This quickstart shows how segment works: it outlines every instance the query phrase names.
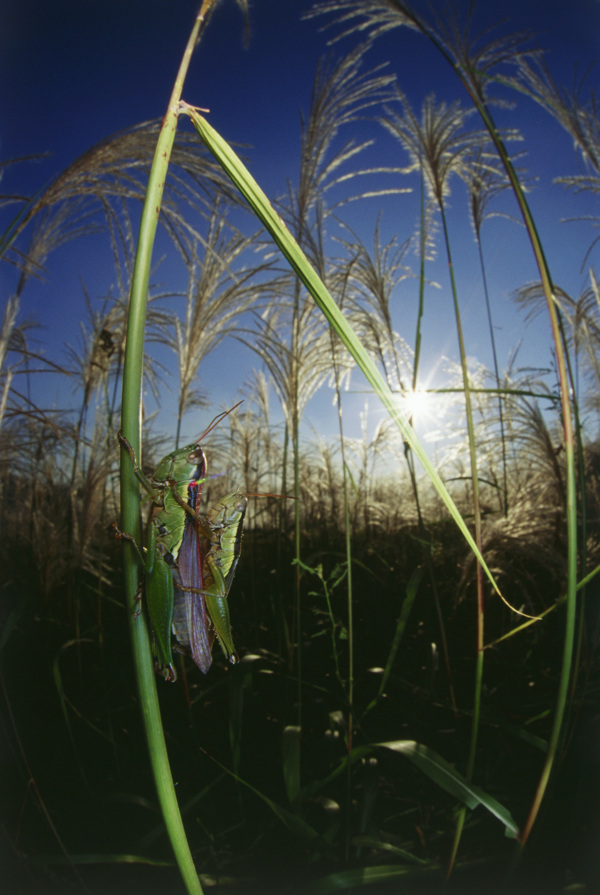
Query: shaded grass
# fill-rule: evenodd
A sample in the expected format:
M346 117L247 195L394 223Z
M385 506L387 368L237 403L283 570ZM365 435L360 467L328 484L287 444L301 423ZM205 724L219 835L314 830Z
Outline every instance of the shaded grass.
M232 599L235 610L235 637L243 659L239 666L227 669L218 659L209 679L188 668L190 707L183 686L162 687L159 693L173 771L192 849L207 876L234 877L243 891L247 879L268 888L300 891L338 868L385 866L390 847L414 855L416 879L424 884L449 846L454 801L417 770L372 751L352 764L349 804L344 773L330 776L347 754L344 739L345 688L338 682L330 642L330 621L325 598L310 580L303 579L304 625L302 632L304 717L301 758L292 788L284 782L291 757L283 735L296 716L290 696L296 685L278 652L276 630L267 624L272 588L282 600L292 595L292 576L274 582L268 571L276 534L257 532L246 537L244 552L263 573L250 576L242 562ZM2 653L7 687L13 695L16 720L37 785L76 864L78 854L150 853L154 860L170 860L168 845L151 792L149 770L143 758L143 732L132 707L135 703L122 608L109 598L119 587L108 590L100 646L94 600L84 600L83 628L92 642L83 646L79 663L74 649L62 651L61 694L70 716L70 733L62 715L58 689L45 671L69 635L69 624L52 599L52 614L40 625L41 605L15 628ZM448 522L438 532L444 551L434 550L436 579L445 582L441 600L450 608L449 631L458 713L453 712L443 668L436 666L431 650L437 627L430 594L421 589L405 625L400 648L387 671L383 698L370 708L379 691L399 612L402 589L407 587L414 530L378 538L376 544L354 543L355 624L362 635L355 644L355 748L400 737L425 743L463 770L470 723L473 621L467 600L457 600L456 569L464 550ZM549 731L548 697L556 683L553 657L561 636L560 612L487 655L486 703L481 722L479 781L519 818L525 812L532 775L543 759L543 742ZM469 812L463 836L463 863L509 856L501 827ZM55 849L30 800L18 805L23 794L16 774L4 811L21 813L21 853L43 855ZM310 846L253 792L213 766L209 755L318 834ZM122 878L118 861L108 871L76 866L91 886ZM511 618L502 606L488 618L490 633L501 633ZM345 617L345 597L332 591L330 608L336 621ZM325 576L333 569L338 551L321 555ZM347 642L338 638L339 664L344 667ZM41 892L49 881L37 858ZM350 829L350 855L345 858L345 821ZM31 738L41 725L51 737ZM310 557L310 541L302 549ZM82 770L74 773L74 757Z

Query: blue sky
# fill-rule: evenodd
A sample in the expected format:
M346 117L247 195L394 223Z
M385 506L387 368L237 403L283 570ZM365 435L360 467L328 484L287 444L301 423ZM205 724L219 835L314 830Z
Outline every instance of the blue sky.
M198 0L57 0L4 0L0 14L0 158L49 152L49 158L8 170L1 192L32 194L97 141L122 129L163 114ZM301 108L307 111L317 60L330 49L317 21L301 21L301 14L312 5L308 0L255 0L250 9L250 41L245 48L242 14L232 0L226 0L217 12L195 56L183 96L188 102L211 109L210 122L228 139L244 145L250 169L270 197L281 195L298 170ZM517 125L524 135L525 164L537 179L531 202L556 282L576 297L587 281L580 269L585 251L595 234L588 223L561 223L562 218L598 213L589 200L552 184L553 177L580 171L570 140L540 108L519 96L516 110L497 113L500 124ZM112 282L107 243L87 238L57 251L50 259L43 282L31 282L23 297L23 313L43 325L34 335L47 356L60 359L63 342L76 342L79 316L83 316L82 281L93 298L105 294ZM481 24L507 18L511 30L530 29L548 53L548 63L556 79L572 85L575 69L580 78L600 52L600 3L596 0L505 0L501 3L479 0ZM526 328L510 297L513 290L537 275L523 229L496 218L485 225L484 234L502 366L520 341L526 340L520 355L522 365L547 365L550 359L548 329L543 319ZM463 96L448 67L419 35L400 29L379 42L366 63L371 66L385 60L416 108L430 91L448 102ZM450 217L468 353L487 364L491 363L477 259L460 186L455 184L450 200ZM456 342L445 265L438 263L427 272L444 288L429 293L425 319L424 364L433 370L444 355L456 359ZM368 245L379 212L384 239L396 233L400 243L414 232L419 201L416 194L349 208L347 219ZM214 405L232 403L257 360L251 352L229 346L211 356L202 371L202 386L213 395ZM377 124L365 123L357 137L374 136L376 143L366 162L370 164L406 165L407 157ZM396 328L413 343L417 284L399 298ZM311 406L308 416L323 431L336 431L329 393L323 393ZM1 282L4 297L15 285L11 269L3 268ZM587 86L598 85L598 67L592 69ZM169 258L156 276L170 277ZM351 39L335 47L336 53L351 49ZM502 210L516 213L508 198ZM358 376L353 377L354 388L364 388ZM169 427L168 401L162 419ZM401 185L417 188L416 178ZM190 422L191 432L203 428Z

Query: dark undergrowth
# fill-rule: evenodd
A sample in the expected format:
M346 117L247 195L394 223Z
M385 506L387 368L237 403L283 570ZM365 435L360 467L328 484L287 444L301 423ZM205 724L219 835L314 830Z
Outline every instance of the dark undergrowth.
M506 876L515 842L505 837L502 825L480 807L468 815L458 863L450 882L443 884L457 802L405 758L373 744L412 739L433 749L462 773L470 731L476 621L461 574L465 549L448 522L436 533L446 546L438 552L435 571L446 621L449 667L442 659L437 615L424 578L393 661L388 662L407 585L421 561L421 546L411 529L355 545L355 669L352 744L356 756L347 774L349 708L345 698L346 643L344 581L331 591L331 616L315 575L302 575L301 688L291 671L279 609L289 618L294 576L287 556L276 569L277 539L261 531L249 533L231 599L240 664L230 667L215 649L215 664L206 678L186 658L179 666L176 684L158 683L170 760L192 853L205 882L211 881L219 892L317 892L335 889L334 873L394 867L405 876L368 887L371 892L493 891L562 892L571 881L593 888L600 879L596 843L600 781L597 666L588 634L563 760L534 839L514 875ZM118 575L98 593L98 581L80 573L76 589L64 582L41 602L38 581L19 570L5 589L5 613L24 609L19 618L9 614L2 661L4 687L2 820L11 893L184 891L176 867L145 866L144 860L173 862L155 800L138 707ZM518 822L526 814L541 765L557 681L562 625L560 608L542 622L486 651L485 686L475 782L506 806ZM329 550L303 550L325 581L335 580L342 549L330 532ZM510 610L489 596L488 619L491 640L515 625ZM551 603L560 597L560 587L540 578L539 592ZM106 535L116 570L120 556ZM377 700L383 673L388 674L383 695Z

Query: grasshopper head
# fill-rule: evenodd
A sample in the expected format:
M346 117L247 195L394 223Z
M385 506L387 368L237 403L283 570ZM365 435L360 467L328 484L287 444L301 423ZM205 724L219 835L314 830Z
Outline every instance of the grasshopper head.
M203 451L199 444L195 443L186 458L189 465L195 467L194 473L189 477L194 480L201 480L205 478L207 470L207 462Z

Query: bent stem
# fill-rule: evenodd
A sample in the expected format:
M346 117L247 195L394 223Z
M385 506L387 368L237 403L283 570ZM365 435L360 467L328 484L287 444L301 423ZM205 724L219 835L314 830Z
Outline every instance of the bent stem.
M535 822L545 794L564 731L569 685L572 672L575 634L577 577L577 516L575 450L570 385L552 278L540 237L522 186L486 101L483 84L478 78L477 67L471 68L454 59L452 53L436 34L407 4L397 0L397 7L431 42L451 66L467 91L487 130L505 170L522 216L539 272L550 321L559 380L565 453L566 478L567 566L568 586L561 669L553 721L544 763L530 810L519 840L519 851L525 845Z
M186 46L158 138L142 212L130 297L123 375L121 429L136 455L140 459L142 382L146 310L152 252L167 171L176 132L181 93L193 51L216 0L204 0L196 18ZM138 562L131 542L123 540L126 604L129 621L135 670L143 722L155 784L165 824L180 872L189 895L202 895L202 890L187 841L172 779L161 718L147 626L143 613L134 614L139 582ZM140 497L139 486L126 449L122 447L120 476L121 490L121 514L123 530L132 535L137 543L141 543Z
M405 439L409 444L481 566L497 594L504 599L463 518L439 474L432 463L409 422L399 408L397 398L388 385L353 329L339 309L300 247L255 180L231 147L199 113L198 109L182 101L180 109L189 116L199 136L240 192L271 235L297 275L312 295L315 302L352 356Z

